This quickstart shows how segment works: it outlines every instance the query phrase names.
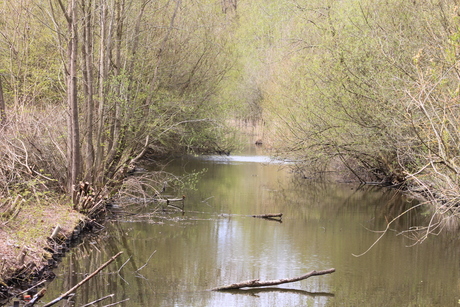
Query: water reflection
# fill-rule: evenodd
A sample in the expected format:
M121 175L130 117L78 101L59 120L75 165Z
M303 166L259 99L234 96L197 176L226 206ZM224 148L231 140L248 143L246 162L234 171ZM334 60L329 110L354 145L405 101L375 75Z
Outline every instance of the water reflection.
M260 296L261 293L273 292L276 293L290 293L303 295L311 297L334 297L334 293L322 292L311 292L303 290L297 289L287 289L272 287L267 287L263 288L249 289L244 289L230 290L226 292L239 295Z
M196 158L199 160L208 161L219 164L223 163L226 164L249 163L256 163L277 164L284 164L289 163L289 161L274 159L268 156L259 155L255 156L241 156L235 155L237 156L214 155L207 156L200 156Z
M407 248L411 241L390 231L375 247L359 259L352 256L364 251L381 235L378 231L385 229L387 221L414 204L395 191L370 187L360 189L356 186L295 180L282 164L251 162L219 163L209 159L193 159L181 160L169 166L168 171L178 174L207 169L197 185L197 190L187 193L184 213L169 211L162 215L124 216L107 224L103 234L86 240L66 257L57 272L59 278L50 285L47 297L54 297L75 284L120 250L125 252L109 268L83 286L74 299L76 307L111 293L115 294L113 302L129 298L122 306L409 306L457 306L460 288L458 255L460 246L458 238L436 237L419 246ZM217 292L207 290L215 287L256 278L263 280L287 278L327 268L337 268L334 274L313 277L296 283L279 285L275 288ZM423 222L423 212L413 210L396 223L394 229L405 229ZM263 213L283 213L283 224L251 217Z

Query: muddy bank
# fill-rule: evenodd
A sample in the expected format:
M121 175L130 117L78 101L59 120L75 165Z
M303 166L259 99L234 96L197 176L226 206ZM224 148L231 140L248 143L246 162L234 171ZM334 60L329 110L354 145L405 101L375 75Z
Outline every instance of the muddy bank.
M29 288L53 277L52 271L56 266L59 260L78 238L82 231L94 227L93 223L83 215L71 209L69 205L64 204L58 205L29 204L22 206L14 216L7 218L3 216L0 220L0 306L7 304L8 300ZM34 289L29 292L33 293Z

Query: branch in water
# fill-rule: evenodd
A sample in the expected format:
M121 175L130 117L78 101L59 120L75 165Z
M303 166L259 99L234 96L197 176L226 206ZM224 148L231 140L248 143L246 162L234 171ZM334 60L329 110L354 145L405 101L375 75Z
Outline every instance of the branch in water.
M301 276L285 279L271 280L265 281L261 281L258 279L250 280L242 282L216 288L211 289L211 291L215 291L230 290L243 288L248 287L257 287L270 286L294 282L306 279L310 277L315 276L329 274L335 272L335 267L330 269L321 271L315 271L315 270Z

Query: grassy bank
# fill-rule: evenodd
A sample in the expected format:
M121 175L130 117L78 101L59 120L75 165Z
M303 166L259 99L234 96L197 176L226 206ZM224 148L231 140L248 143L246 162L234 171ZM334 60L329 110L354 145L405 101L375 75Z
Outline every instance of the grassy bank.
M60 237L71 237L74 229L78 225L86 218L83 215L73 210L69 203L64 203L56 197L41 199L34 198L26 199L19 197L9 211L3 212L0 221L0 253L2 256L0 266L0 272L1 286L6 287L16 285L13 283L28 282L29 278L42 270L52 256L49 239L52 234L54 229L59 226L61 230L59 234Z

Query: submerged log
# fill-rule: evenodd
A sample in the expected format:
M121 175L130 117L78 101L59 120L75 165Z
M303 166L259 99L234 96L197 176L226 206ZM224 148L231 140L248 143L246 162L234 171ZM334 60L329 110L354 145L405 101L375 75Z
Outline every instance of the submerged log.
M256 215L252 215L252 217L257 218L271 219L278 220L278 221L281 220L283 214L282 213L279 213L275 214L268 214Z
M210 291L216 291L231 290L249 287L260 287L277 285L281 284L294 282L306 279L310 277L315 276L329 274L335 272L335 268L331 268L331 269L319 271L315 270L301 276L285 279L271 280L265 281L261 281L258 279L250 280L220 287L214 288Z
M184 202L186 197L187 196L183 195L182 198L170 199L166 199L166 201L168 205L172 202L180 202L178 201Z

